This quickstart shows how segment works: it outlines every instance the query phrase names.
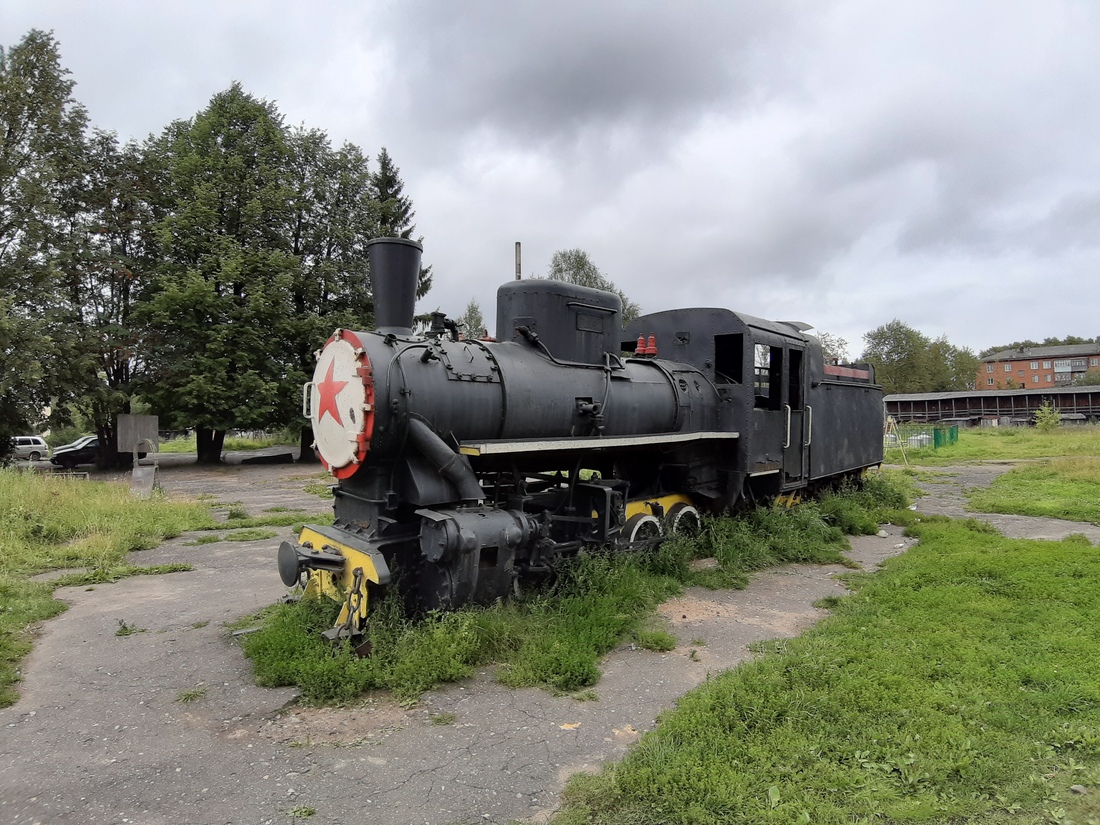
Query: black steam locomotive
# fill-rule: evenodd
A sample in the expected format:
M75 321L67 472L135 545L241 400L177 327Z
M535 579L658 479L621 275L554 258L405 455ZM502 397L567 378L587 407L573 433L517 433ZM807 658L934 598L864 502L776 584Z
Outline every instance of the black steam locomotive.
M336 481L333 526L306 525L295 544L283 542L278 557L281 580L293 587L307 572L306 596L327 594L345 603L337 631L354 635L367 615L368 596L401 569L413 608L451 608L506 596L527 577L545 574L561 554L599 546L637 547L698 524L700 512L725 512L741 502L791 496L882 462L882 393L870 367L826 364L819 343L802 323L768 321L722 309L679 309L648 315L621 327L621 300L614 294L549 280L512 281L498 289L497 341L461 339L453 323L438 315L428 334L413 334L413 309L422 248L414 241L386 238L369 243L377 328L371 331L337 330L319 353L313 381L304 387L303 410L312 421L316 451Z

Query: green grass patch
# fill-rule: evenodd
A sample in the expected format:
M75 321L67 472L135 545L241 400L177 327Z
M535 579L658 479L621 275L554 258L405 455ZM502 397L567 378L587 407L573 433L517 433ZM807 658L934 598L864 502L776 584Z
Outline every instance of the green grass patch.
M276 446L299 446L295 438L285 433L274 433L255 438L244 438L228 436L224 439L223 451L251 451ZM197 453L197 442L195 434L187 436L168 440L163 442L159 445L159 451L165 453Z
M254 528L228 533L223 537L225 541L239 542L263 540L275 537L277 535L276 531Z
M917 449L905 448L905 456L910 464L933 466L985 460L998 460L1007 461L1027 459L1100 454L1100 425L1064 426L1049 432L1030 427L997 427L961 428L957 444L937 449L930 447ZM893 464L903 464L902 451L896 448L887 449L885 460Z
M304 491L312 494L324 499L334 499L333 486L331 482L326 483L320 482L312 482L307 484L303 487Z
M651 623L656 606L688 584L728 587L743 587L750 571L788 562L846 563L840 551L847 546L841 526L826 523L821 506L809 503L788 510L758 509L737 518L706 519L700 536L670 540L651 554L587 554L563 561L552 584L521 599L410 620L405 616L400 598L392 590L372 604L367 634L372 649L371 657L358 659L348 649L333 649L319 635L331 626L340 606L326 600L273 606L261 620L261 630L240 638L244 651L252 658L257 681L268 686L296 685L307 704L351 703L369 689L390 689L400 701L411 701L435 685L469 676L475 667L497 662L497 680L512 686L540 685L557 693L584 691L599 680L599 658L627 639L654 650L672 650L677 640L666 628ZM859 490L838 493L836 497L857 500L855 506L890 513L907 502L886 477ZM692 570L692 560L713 557L718 566L699 571ZM853 516L847 522L863 523Z
M213 523L206 505L172 501L156 496L146 501L134 499L125 484L57 478L48 475L0 470L0 625L0 707L15 702L19 661L30 649L29 627L64 611L64 605L52 598L54 588L64 585L85 585L113 581L125 576L185 569L186 565L142 567L122 562L129 551L152 548L166 538ZM31 575L70 568L78 570L50 582L30 581Z
M1013 514L1063 519L1100 524L1100 456L1078 456L1070 458L1055 458L1017 467L997 477L988 488L974 490L969 493L970 509L980 512Z
M185 542L185 546L198 546L221 542L223 539L220 534L198 535L193 541Z
M761 658L714 678L682 699L625 759L596 776L573 779L556 823L670 823L741 822L1059 822L1074 802L1069 786L1100 780L1100 685L1094 677L1100 642L1100 551L1080 541L1048 542L1005 539L979 523L936 519L911 527L922 543L874 575L852 574L856 595L838 602L832 617L798 638L760 647Z

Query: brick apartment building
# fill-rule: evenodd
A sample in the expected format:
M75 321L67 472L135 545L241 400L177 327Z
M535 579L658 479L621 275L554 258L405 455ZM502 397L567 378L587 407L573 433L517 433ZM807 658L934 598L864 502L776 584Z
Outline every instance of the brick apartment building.
M1028 347L997 352L984 358L978 372L975 387L978 391L1010 388L1033 389L1067 386L1087 372L1100 372L1100 345L1096 344L1038 347Z

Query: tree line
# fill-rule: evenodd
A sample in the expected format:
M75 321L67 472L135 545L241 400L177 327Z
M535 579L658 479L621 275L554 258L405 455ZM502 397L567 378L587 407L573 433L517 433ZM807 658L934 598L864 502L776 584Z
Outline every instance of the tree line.
M414 212L395 161L383 147L373 162L352 142L335 147L322 129L288 126L275 104L252 96L235 82L190 118L174 121L145 140L121 143L113 131L92 127L87 110L73 97L74 83L52 34L33 30L12 48L0 48L0 407L0 458L9 448L9 436L38 428L46 409L53 428L79 422L100 436L102 464L118 464L116 421L121 412L154 412L165 429L195 429L201 463L219 461L226 430L299 426L304 457L312 436L299 414L300 386L310 378L315 348L335 327L369 325L374 314L365 245L372 237L412 237ZM871 363L887 393L973 389L979 361L971 351L925 335L896 319L866 334L860 360ZM580 248L555 251L546 277L618 293L627 322L642 311ZM460 320L466 333L479 337L486 325L479 306L472 300ZM821 332L827 356L844 360L848 342ZM1002 348L1092 342L1073 338L1015 343ZM432 272L422 270L418 298L431 288Z
M313 372L313 351L334 327L369 324L373 309L365 246L372 237L412 237L414 212L396 164L383 147L372 166L358 145L333 145L323 130L288 126L274 103L251 96L237 83L214 95L203 110L139 142L120 143L114 132L92 127L52 34L34 30L10 49L0 49L0 412L0 452L8 448L8 437L37 425L48 407L52 427L80 421L100 435L103 462L117 461L115 422L122 411L157 413L163 428L196 430L201 462L218 461L226 429L289 426L300 423L300 388ZM417 289L420 297L431 287L431 269L424 269Z

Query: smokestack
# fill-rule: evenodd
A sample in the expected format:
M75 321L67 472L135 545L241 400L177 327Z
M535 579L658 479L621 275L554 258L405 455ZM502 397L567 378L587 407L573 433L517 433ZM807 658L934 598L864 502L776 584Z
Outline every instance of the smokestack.
M396 238L378 238L367 242L367 250L374 303L375 327L379 332L398 335L411 335L417 286L420 272L422 245L414 240Z
M515 280L521 280L521 242L517 241L515 244Z

